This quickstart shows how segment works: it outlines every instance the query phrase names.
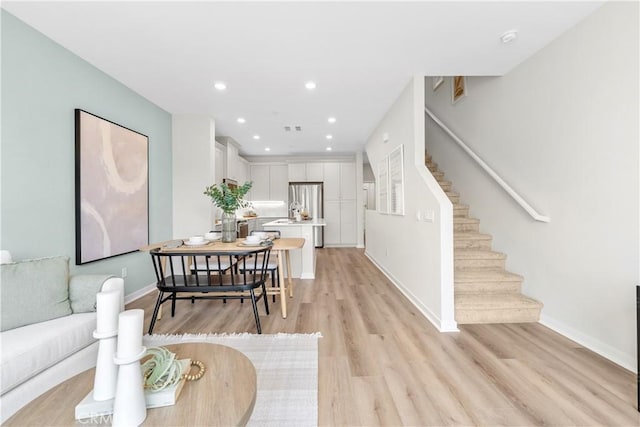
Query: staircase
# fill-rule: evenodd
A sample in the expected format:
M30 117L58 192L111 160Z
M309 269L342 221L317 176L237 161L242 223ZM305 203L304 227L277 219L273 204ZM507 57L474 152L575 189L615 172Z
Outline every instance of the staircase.
M460 195L452 189L452 183L444 179L444 175L433 161L430 155L426 154L424 162L453 204L454 226L454 281L455 303L455 320L460 324L485 323L507 323L538 322L543 304L521 294L522 276L506 271L505 266L506 255L491 250L492 236L479 232L479 220L469 217L469 206L460 203Z

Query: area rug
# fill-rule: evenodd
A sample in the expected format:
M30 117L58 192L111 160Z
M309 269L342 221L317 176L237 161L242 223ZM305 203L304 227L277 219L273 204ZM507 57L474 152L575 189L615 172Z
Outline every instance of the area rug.
M186 342L205 342L219 344L234 348L247 356L255 366L257 377L257 393L255 406L248 425L253 426L317 426L318 414L318 340L322 334L267 334L259 335L247 334L222 334L147 335L142 338L145 346L158 346Z

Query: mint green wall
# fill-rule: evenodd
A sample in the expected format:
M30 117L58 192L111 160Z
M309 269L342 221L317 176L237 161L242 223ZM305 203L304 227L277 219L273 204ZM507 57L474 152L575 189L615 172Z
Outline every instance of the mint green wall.
M150 256L145 253L133 253L75 267L74 154L74 108L80 108L149 136L149 162L150 241L166 240L171 237L172 212L171 145L171 115L6 12L2 10L1 45L2 52L1 209L0 247L11 251L15 259L20 259L59 255L69 256L72 273L106 273L120 275L123 267L127 267L126 292L130 293L154 282Z

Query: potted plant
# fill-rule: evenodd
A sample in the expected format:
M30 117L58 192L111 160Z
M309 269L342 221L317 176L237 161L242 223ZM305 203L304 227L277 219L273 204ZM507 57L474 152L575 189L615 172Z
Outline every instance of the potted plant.
M238 187L235 186L231 188L225 183L220 184L216 184L206 187L204 194L210 197L213 204L222 210L222 242L232 242L236 240L236 218L235 214L238 209L247 207L251 204L243 198L252 187L252 182L249 181Z

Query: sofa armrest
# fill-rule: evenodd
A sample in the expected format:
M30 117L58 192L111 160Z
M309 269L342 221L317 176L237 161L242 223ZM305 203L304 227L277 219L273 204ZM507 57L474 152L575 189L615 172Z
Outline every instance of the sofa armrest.
M69 297L73 313L91 312L96 310L96 294L102 290L120 289L124 292L124 284L123 279L108 275L76 275L70 277L69 286Z

